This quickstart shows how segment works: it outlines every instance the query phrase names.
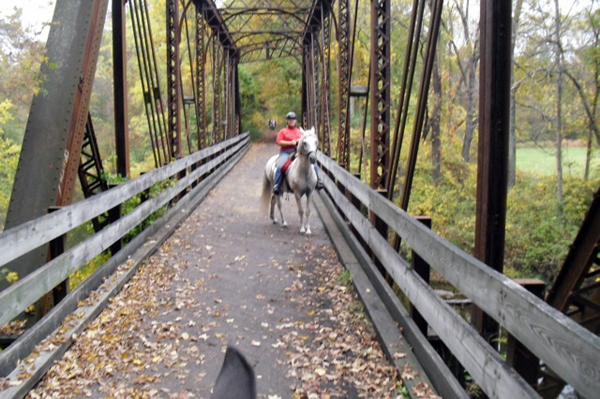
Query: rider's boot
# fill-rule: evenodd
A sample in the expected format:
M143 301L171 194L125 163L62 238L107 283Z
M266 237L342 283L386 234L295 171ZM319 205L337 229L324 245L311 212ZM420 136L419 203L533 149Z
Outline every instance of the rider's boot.
M284 176L283 173L281 173L275 182L273 189L273 194L276 195L281 195L283 190L283 180Z
M317 164L315 164L314 167L315 172L317 179L316 185L315 188L316 190L320 190L324 188L324 185L319 175L319 170Z

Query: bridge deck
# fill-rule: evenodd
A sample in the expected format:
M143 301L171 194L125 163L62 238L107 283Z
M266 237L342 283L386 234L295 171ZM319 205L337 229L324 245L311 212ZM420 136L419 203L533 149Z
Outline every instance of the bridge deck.
M311 219L313 236L301 236L294 199L285 202L285 213L290 224L288 228L272 224L266 215L261 214L259 201L264 163L277 149L274 145L254 144L242 160L140 270L45 377L34 392L40 394L82 393L94 397L143 395L149 397L208 397L222 362L225 347L229 342L241 349L255 369L259 397L305 397L311 393L336 397L395 397L398 376L378 345L373 326L368 322L352 287L341 277L344 272L314 207Z

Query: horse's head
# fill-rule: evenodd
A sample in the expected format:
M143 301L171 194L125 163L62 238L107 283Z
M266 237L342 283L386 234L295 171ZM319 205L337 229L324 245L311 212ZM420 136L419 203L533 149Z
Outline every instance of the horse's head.
M301 155L307 156L311 164L315 164L317 155L318 145L318 138L315 132L315 128L313 126L311 129L302 131L302 136L298 144L298 150Z

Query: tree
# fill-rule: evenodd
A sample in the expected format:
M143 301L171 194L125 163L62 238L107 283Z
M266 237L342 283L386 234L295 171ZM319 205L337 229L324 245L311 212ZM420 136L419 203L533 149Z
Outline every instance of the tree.
M520 18L524 0L516 0L514 7L512 26L511 64L513 65L511 77L510 111L509 145L508 179L507 183L509 188L515 185L516 181L516 126L515 122L516 118L516 92L521 82L517 84L514 83L514 60L516 41L518 34Z
M448 22L443 25L449 38L448 42L451 50L455 58L456 64L460 72L460 76L458 85L462 88L462 101L465 114L464 121L465 126L464 131L462 151L461 150L462 157L466 162L470 161L470 152L475 130L477 128L478 116L476 115L478 83L477 67L479 62L479 30L474 27L474 23L470 18L470 1L463 2L455 0L452 9L458 13L459 22L456 27L454 24L454 19L450 18ZM456 31L462 32L462 36L459 41L454 37L459 37ZM462 41L463 45L458 44Z
M556 81L556 120L555 124L556 136L556 159L557 181L557 189L556 193L559 206L559 215L562 215L563 190L562 152L562 140L563 136L562 129L562 101L564 58L564 52L562 47L561 20L560 8L558 0L554 0L555 9L554 44L554 49Z
M4 134L9 137L17 143L21 142L29 112L29 108L33 95L39 92L41 81L39 73L39 66L44 59L44 45L36 35L31 28L24 27L21 21L22 15L22 9L16 9L13 13L5 17L0 17L0 69L2 73L0 77L0 98L8 99L12 102L11 112L13 117L4 122Z
M593 10L591 6L583 12L584 14L579 23L575 24L575 29L581 32L575 37L582 37L582 42L578 44L577 52L578 56L574 57L568 68L564 69L565 74L575 88L582 104L588 128L586 138L587 150L584 177L585 181L589 179L593 140L595 136L596 142L600 146L600 128L598 118L598 111L600 95L600 10Z
M16 9L13 13L5 17L0 17L0 69L2 73L0 77L0 157L0 226L4 225L6 212L10 198L22 140L29 111L29 107L34 93L38 93L40 85L39 66L44 58L43 44L38 40L30 28L24 28L21 22L22 13L21 9Z
M0 209L0 227L3 228L5 221L5 214L9 203L12 185L19 158L20 148L14 141L4 136L4 131L1 126L4 125L13 118L10 112L13 104L8 100L4 100L0 105L0 183Z

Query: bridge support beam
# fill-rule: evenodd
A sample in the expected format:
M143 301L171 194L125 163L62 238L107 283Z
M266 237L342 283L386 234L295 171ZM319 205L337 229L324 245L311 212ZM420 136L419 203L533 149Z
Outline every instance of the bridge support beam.
M511 3L500 0L481 1L480 22L481 52L480 71L480 95L477 191L475 238L475 257L499 272L503 273L507 187L509 126L510 120L511 32ZM493 338L497 338L499 329L497 322L477 308L473 308L473 323L487 341L491 343Z
M179 13L178 0L167 0L166 5L167 33L167 65L168 117L168 133L170 157L172 160L180 158L182 154L180 119L180 88L179 84L180 80L179 47Z
M39 95L34 96L27 124L6 219L5 230L46 214L49 207L66 205L71 203L78 174L82 141L88 115L92 87L108 2L104 0L85 1L81 0L58 0L46 46L48 61L42 64L40 73L45 79ZM46 262L47 248L42 247L5 266L12 271L17 271L20 280ZM0 282L0 289L6 288L6 282Z
M339 110L338 119L338 137L337 150L338 164L348 170L350 170L350 144L349 109L350 89L351 85L350 76L351 53L350 48L350 24L349 0L338 0L338 7L339 29L338 35L339 39L338 44L339 51L338 56L339 74L338 95L338 104Z
M205 79L206 65L206 47L205 43L206 27L206 23L201 6L196 5L196 34L195 38L196 58L196 99L195 97L196 106L199 111L197 116L198 132L198 150L203 149L207 147L207 126L206 103L206 84Z
M330 121L330 111L331 107L330 100L330 58L331 48L330 44L331 30L331 17L328 15L323 18L323 26L321 40L323 50L322 71L321 100L321 123L320 136L319 140L321 145L321 151L325 154L329 156L331 155L330 141L330 132L331 128Z
M222 141L221 132L222 128L221 123L221 55L220 46L215 33L213 44L213 144Z
M370 81L371 93L371 155L370 182L372 189L387 191L386 182L389 171L390 112L390 75L391 71L390 64L390 31L391 27L390 16L390 0L372 0L371 5L371 72Z
M128 104L127 100L126 35L125 12L125 2L122 0L112 0L113 52L114 107L115 127L115 142L117 174L123 177L128 177L130 172L129 151L128 116L127 112Z

